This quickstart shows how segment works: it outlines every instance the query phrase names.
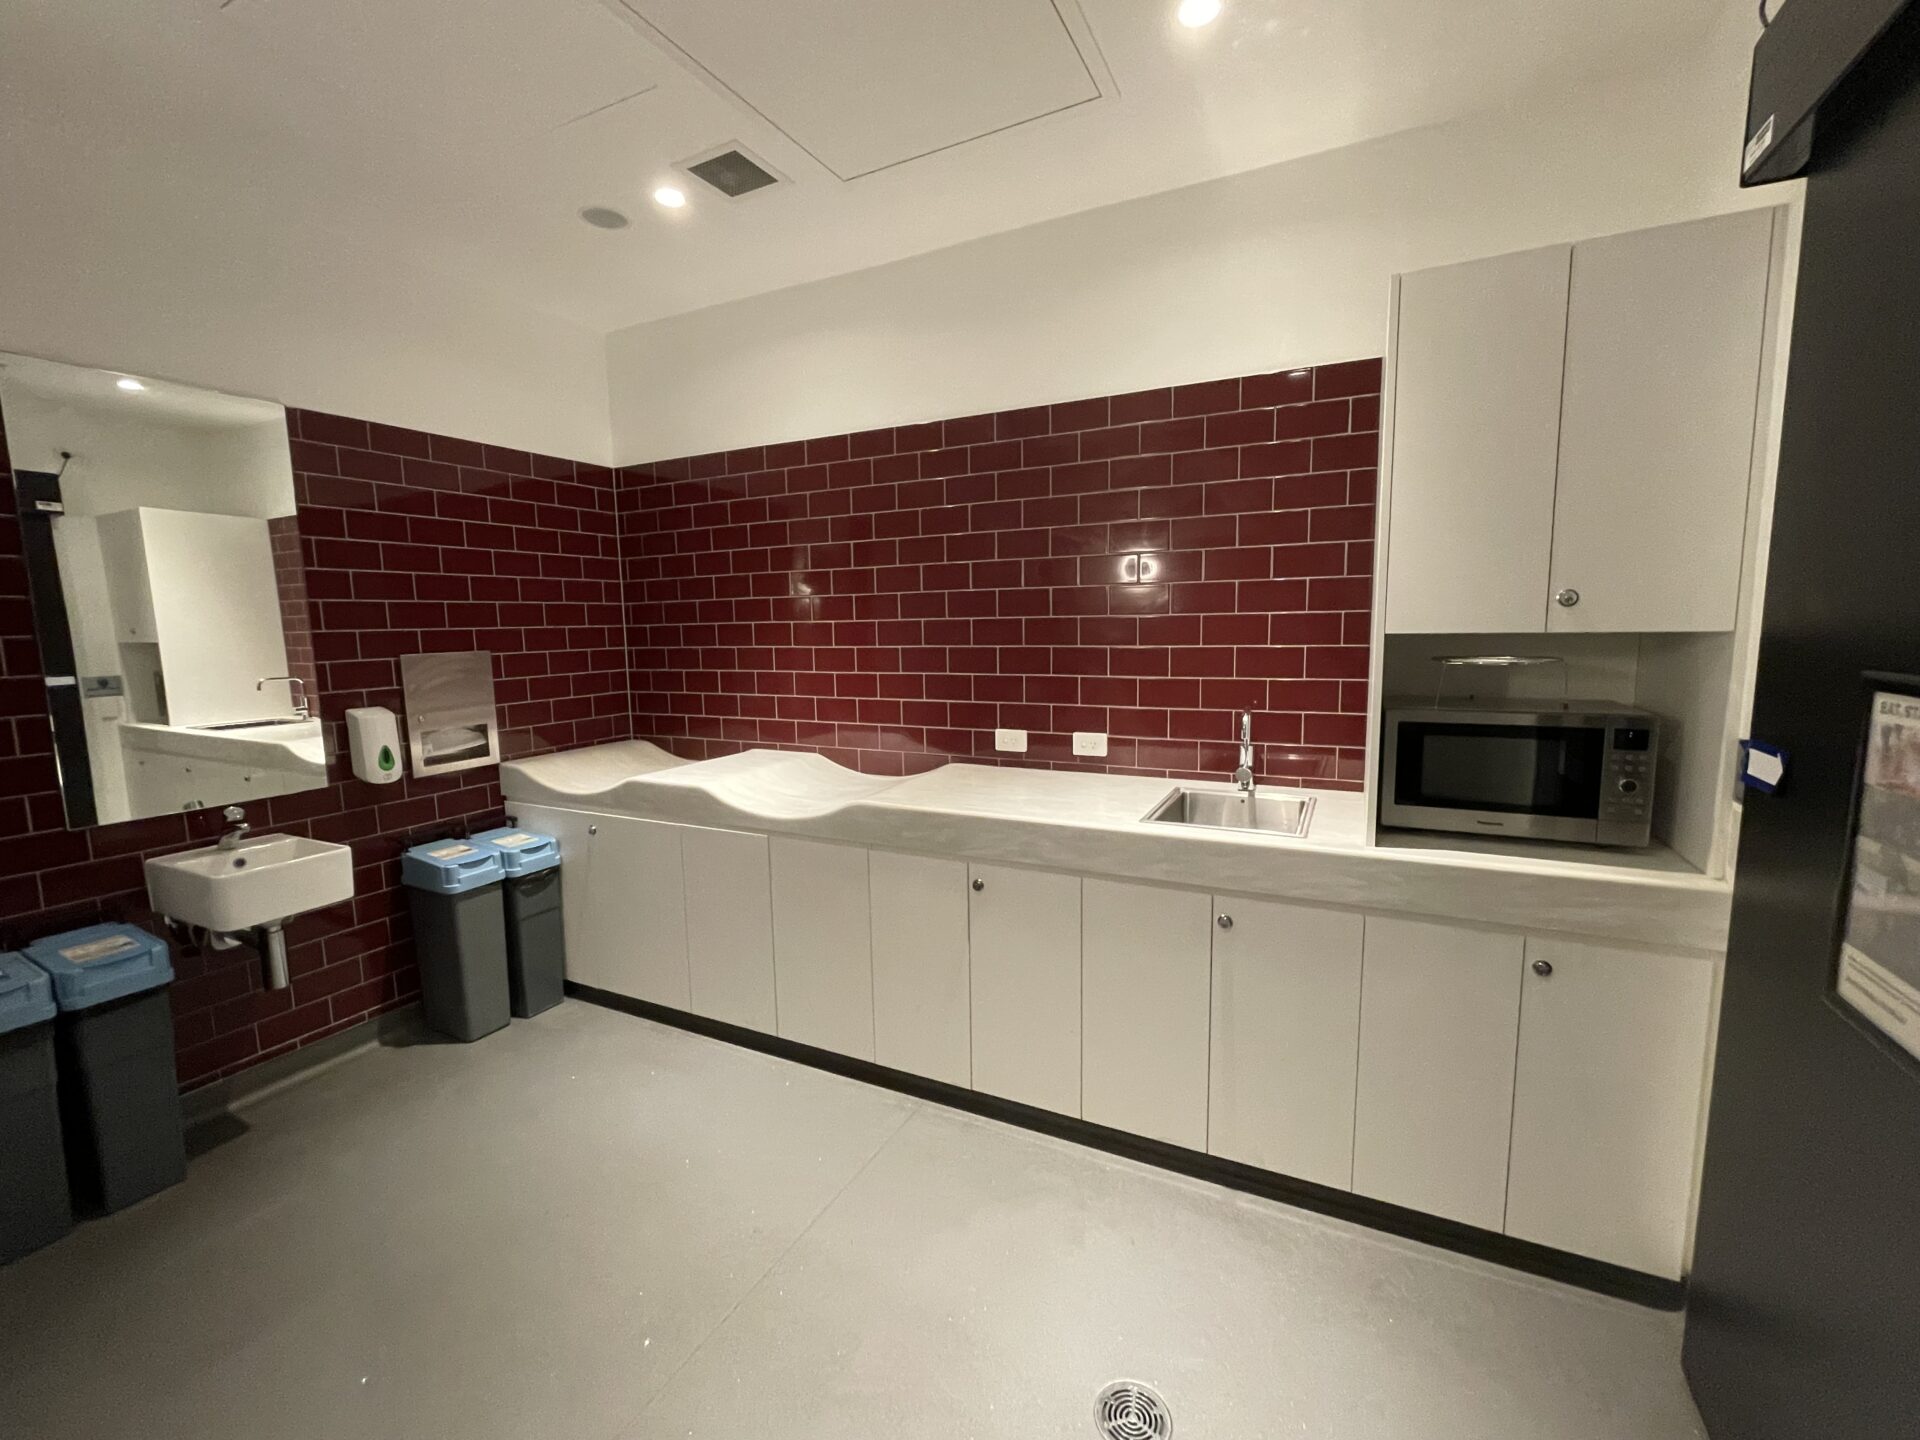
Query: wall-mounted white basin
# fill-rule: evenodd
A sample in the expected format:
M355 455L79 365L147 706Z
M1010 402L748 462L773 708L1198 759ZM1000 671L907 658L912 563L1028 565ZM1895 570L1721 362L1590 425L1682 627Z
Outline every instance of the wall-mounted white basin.
M178 922L228 934L273 925L290 917L347 900L354 895L352 853L347 846L295 836L268 834L247 839L230 848L209 847L146 860L145 870L152 908Z

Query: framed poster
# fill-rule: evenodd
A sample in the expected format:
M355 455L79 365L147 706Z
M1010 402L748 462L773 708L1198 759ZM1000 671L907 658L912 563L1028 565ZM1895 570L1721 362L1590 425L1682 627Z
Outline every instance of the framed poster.
M1869 676L1867 717L1854 799L1850 863L1834 982L1835 998L1854 1016L1915 1059L1920 1061L1920 682L1888 676Z

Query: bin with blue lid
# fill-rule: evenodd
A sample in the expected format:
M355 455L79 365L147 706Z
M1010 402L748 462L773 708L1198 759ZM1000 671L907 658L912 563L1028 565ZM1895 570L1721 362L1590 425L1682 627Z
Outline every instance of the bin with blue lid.
M564 997L565 952L560 845L557 838L508 826L475 835L473 843L490 847L500 854L504 870L504 893L511 1013L516 1018L529 1018L559 1004Z
M73 1219L60 1119L53 1025L57 1010L49 977L21 955L0 952L0 1154L7 1156L0 1168L0 1264L11 1262L64 1236L72 1229Z
M24 956L49 977L56 1006L55 1043L64 1144L71 1193L76 1211L112 1213L183 1180L186 1168L182 1115L178 1094L169 986L174 976L167 942L132 925L101 923L29 944Z
M425 1020L430 1029L458 1040L473 1041L510 1023L510 1007L503 890L505 871L499 850L470 840L443 839L416 846L402 854L402 879L410 892Z

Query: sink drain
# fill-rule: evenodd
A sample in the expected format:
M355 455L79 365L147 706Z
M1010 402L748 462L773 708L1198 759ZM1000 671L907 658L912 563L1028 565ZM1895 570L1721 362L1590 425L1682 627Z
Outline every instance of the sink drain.
M1122 1380L1111 1383L1100 1392L1096 1402L1096 1417L1099 1434L1107 1440L1168 1440L1173 1428L1171 1412L1163 1398L1151 1387L1136 1381Z

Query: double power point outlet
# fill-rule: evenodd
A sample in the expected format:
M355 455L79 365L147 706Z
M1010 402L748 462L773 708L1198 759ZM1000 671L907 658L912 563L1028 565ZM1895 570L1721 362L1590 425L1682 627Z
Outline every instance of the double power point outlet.
M1105 757L1108 753L1108 738L1106 732L1074 732L1072 736L1072 753L1077 756L1092 757ZM1024 729L1002 729L995 730L995 751L1010 753L1026 753L1028 749L1028 735Z

